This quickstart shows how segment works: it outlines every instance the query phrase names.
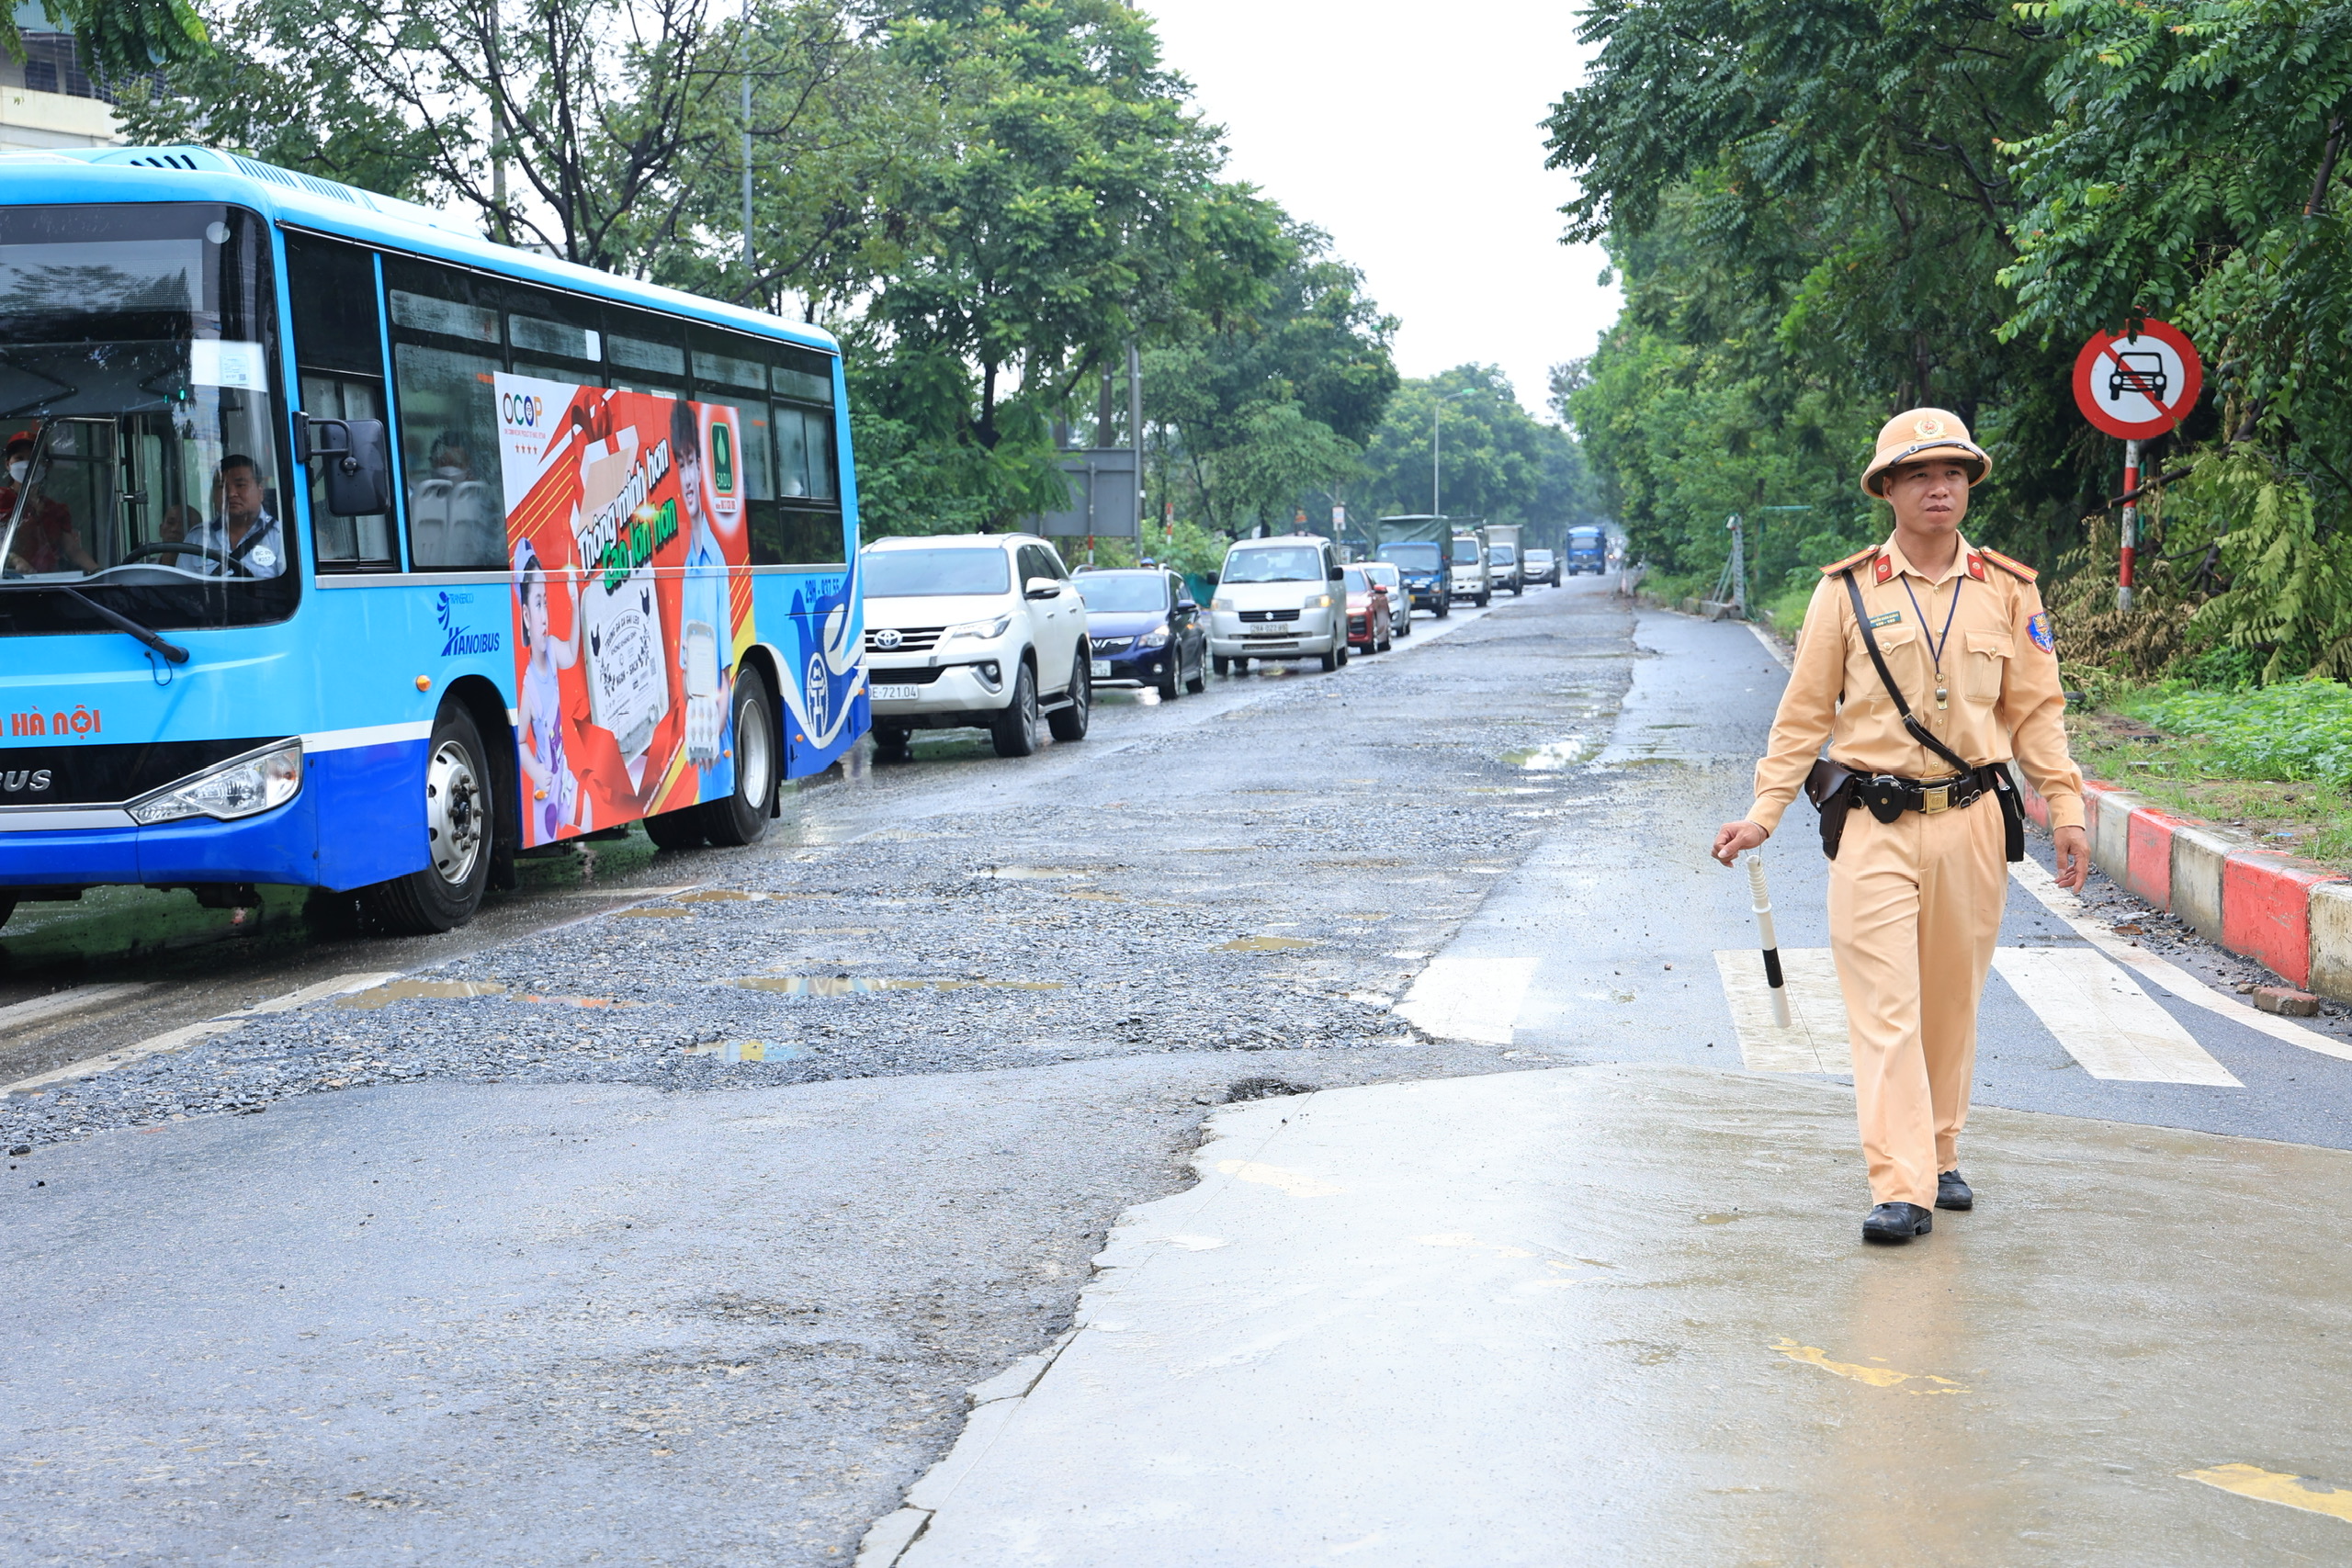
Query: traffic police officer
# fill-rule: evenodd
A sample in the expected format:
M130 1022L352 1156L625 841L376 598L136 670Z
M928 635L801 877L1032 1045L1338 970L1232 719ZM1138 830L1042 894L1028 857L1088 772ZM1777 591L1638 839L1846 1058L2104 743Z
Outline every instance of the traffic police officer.
M1896 416L1882 429L1861 488L1892 505L1895 528L1886 542L1821 569L1746 818L1721 827L1713 852L1725 866L1769 838L1814 767L1826 739L1829 761L1853 773L1871 808L1850 810L1830 865L1828 898L1832 951L1849 1015L1859 1121L1874 1206L1862 1229L1865 1240L1904 1242L1932 1228L1930 1206L1965 1211L1973 1199L1958 1168L1956 1145L1970 1102L1978 1005L2007 899L2006 827L1988 767L2016 761L2048 804L2061 886L2079 888L2088 870L2080 775L2068 752L2054 644L2030 568L1971 544L1960 532L1972 487L1984 479L1991 462L1955 414L1924 407ZM1972 768L1963 773L1912 735L1871 657L1848 585L1849 573L1888 671L1920 725Z

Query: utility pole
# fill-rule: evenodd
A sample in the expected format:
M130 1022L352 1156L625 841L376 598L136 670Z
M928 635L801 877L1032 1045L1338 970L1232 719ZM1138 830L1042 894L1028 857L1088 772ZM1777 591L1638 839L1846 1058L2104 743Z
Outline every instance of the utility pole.
M2141 485L2142 441L2134 438L2126 440L2123 477L2123 494L2133 498L2126 501L2121 509L2120 561L2116 603L2119 611L2131 611L2133 606L2138 512L2137 494Z
M743 0L741 49L741 219L743 263L749 277L756 280L757 273L754 258L753 217L752 137L752 95L749 59L752 17L752 0Z

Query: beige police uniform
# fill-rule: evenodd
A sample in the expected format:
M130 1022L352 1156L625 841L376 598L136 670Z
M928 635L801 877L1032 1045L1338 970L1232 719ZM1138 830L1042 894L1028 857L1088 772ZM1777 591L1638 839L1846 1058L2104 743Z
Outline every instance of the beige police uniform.
M2052 828L2082 825L2081 779L2066 747L2058 663L2032 570L1960 538L1951 567L1933 577L1907 561L1893 539L1827 568L1811 600L1747 818L1770 833L1800 790L1825 739L1832 760L1856 772L1935 781L1952 769L1908 734L1864 647L1840 572L1852 569L1882 651L1915 715L1947 747L1974 765L2015 761L2048 803ZM1938 1173L1957 1168L1956 1144L1969 1108L1979 999L1997 937L2007 886L2001 807L1989 793L1966 808L1905 814L1884 825L1858 805L1849 815L1828 884L1832 950L1849 1018L1859 1121L1874 1201L1934 1205Z

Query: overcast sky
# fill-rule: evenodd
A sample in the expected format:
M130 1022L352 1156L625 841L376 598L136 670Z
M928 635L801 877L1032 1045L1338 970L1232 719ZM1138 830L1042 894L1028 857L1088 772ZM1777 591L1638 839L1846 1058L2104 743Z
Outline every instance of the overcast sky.
M1589 353L1618 310L1618 292L1596 282L1606 260L1597 247L1562 247L1558 208L1575 191L1566 175L1545 170L1542 118L1581 70L1575 0L1456 0L1441 6L1372 0L1141 0L1158 20L1168 63L1193 82L1201 108L1227 130L1232 175L1256 183L1295 215L1331 232L1340 254L1364 271L1373 298L1403 322L1396 344L1400 371L1418 378L1471 360L1502 365L1529 410L1544 416L1549 365Z

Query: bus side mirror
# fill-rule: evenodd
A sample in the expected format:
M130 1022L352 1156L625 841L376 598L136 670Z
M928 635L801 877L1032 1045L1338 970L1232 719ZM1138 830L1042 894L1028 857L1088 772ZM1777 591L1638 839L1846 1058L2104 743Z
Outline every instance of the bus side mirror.
M324 461L322 473L328 513L339 516L369 516L390 511L391 489L388 435L384 422L374 420L345 420L303 416L298 423L299 457L306 463L314 459Z

